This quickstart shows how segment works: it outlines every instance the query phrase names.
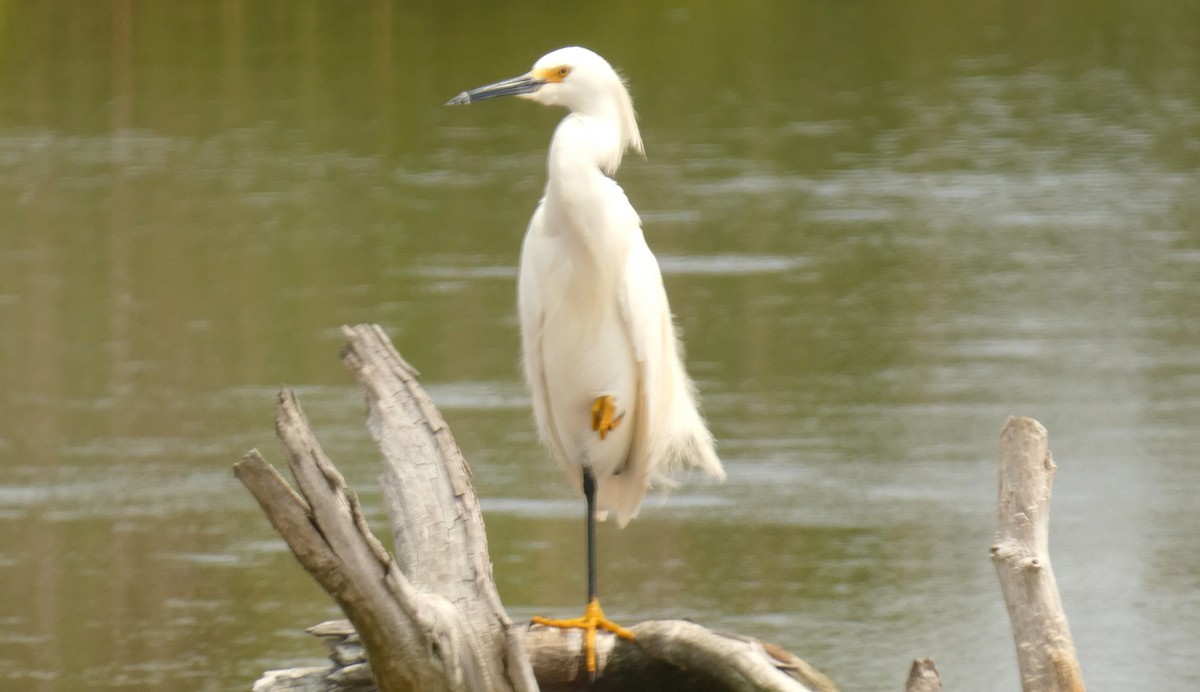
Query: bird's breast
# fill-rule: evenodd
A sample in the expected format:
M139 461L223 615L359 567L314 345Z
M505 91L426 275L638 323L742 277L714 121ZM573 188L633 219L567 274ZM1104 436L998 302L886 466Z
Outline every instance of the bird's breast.
M564 300L545 313L542 324L541 357L548 407L554 414L553 425L558 438L571 458L562 461L592 466L600 476L610 474L625 463L631 444L638 372L638 367L618 309L591 312L587 305ZM613 396L617 415L630 425L620 425L602 439L593 428L593 406L600 396Z

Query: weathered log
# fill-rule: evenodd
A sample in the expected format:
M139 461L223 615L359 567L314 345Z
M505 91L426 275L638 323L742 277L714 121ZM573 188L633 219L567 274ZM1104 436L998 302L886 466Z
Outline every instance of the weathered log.
M352 623L325 623L311 630L333 649L331 666L269 673L255 685L255 690L532 690L623 689L790 690L833 691L837 688L815 669L779 648L750 638L720 634L688 622L648 622L632 627L638 638L630 643L603 632L598 637L600 670L592 683L583 668L581 635L576 631L512 625L503 610L493 582L482 518L463 457L442 417L416 381L417 372L400 357L379 327L365 325L343 329L348 342L342 357L367 392L368 426L384 456L383 484L397 552L393 560L369 531L354 495L322 451L291 390L281 393L277 411L277 432L287 452L300 495L254 450L234 467L305 568L340 605Z
M812 690L816 692L836 692L836 688L822 674L803 661L773 645L747 637L716 632L687 621L647 621L632 627L640 641L633 643L614 637L603 638L600 655L605 674L592 683L579 669L581 637L576 633L538 626L523 630L524 640L541 692L562 692L619 690L668 692L702 690ZM352 625L344 619L316 625L308 631L323 640L330 649L330 665L269 672L255 687L255 692L322 692L326 690L365 692L375 690L362 646ZM671 661L673 654L683 660Z
M1002 430L999 447L998 529L990 552L997 571L1013 630L1023 690L1027 692L1084 692L1082 677L1048 553L1049 517L1052 481L1056 468L1049 449L1047 430L1035 420L1024 417L1010 417Z

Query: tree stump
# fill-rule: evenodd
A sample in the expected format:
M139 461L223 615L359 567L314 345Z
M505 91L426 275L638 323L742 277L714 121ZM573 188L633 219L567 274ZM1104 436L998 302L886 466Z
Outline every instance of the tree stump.
M342 357L366 392L368 426L383 455L382 481L396 547L393 558L369 531L354 494L322 450L292 390L281 391L276 408L277 428L300 492L293 491L280 474L254 449L233 467L303 566L340 605L350 621L326 622L309 630L330 645L333 662L327 667L267 673L254 690L470 690L484 692L507 690L704 690L836 692L836 688L823 674L779 647L747 637L718 633L686 621L652 621L635 625L632 643L602 632L598 636L599 669L593 682L584 669L580 632L513 624L505 614L493 582L482 515L470 481L470 471L444 420L416 380L418 373L401 358L379 326L343 327L348 342Z

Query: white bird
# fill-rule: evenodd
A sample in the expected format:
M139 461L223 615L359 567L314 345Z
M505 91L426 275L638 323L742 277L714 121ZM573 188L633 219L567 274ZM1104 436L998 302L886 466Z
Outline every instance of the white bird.
M524 370L542 440L586 497L588 508L588 606L582 619L555 621L535 618L536 623L585 629L587 669L595 673L594 637L597 626L631 639L633 634L608 621L600 608L595 585L595 521L613 510L621 527L636 515L651 484L671 484L672 475L683 467L695 467L719 479L726 477L698 408L693 383L686 372L658 263L645 241L639 217L620 186L612 179L627 149L644 152L632 102L622 78L600 55L582 47L565 47L541 57L527 74L464 92L447 105L511 95L570 110L558 126L549 145L547 185L523 239L518 288Z

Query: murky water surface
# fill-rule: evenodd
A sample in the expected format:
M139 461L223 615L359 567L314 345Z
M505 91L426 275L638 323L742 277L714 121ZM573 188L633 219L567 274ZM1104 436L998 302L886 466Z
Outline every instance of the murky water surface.
M994 526L995 438L1007 414L1033 415L1049 427L1057 464L1051 554L1090 689L1197 690L1200 617L1200 11L1189 1L1143 6L766 2L685 7L612 1L591 7L411 8L376 2L226 2L0 3L0 545L0 686L9 689L246 689L261 669L313 662L324 654L301 630L338 613L287 553L229 467L252 446L279 462L270 413L279 384L295 385L326 446L383 528L375 455L363 424L361 398L337 360L341 323L381 322L443 408L476 473L502 598L514 617L572 612L582 605L582 505L537 445L519 375L514 297L519 239L542 186L544 150L558 113L513 100L450 110L440 104L463 89L523 71L542 52L575 41L598 49L629 76L650 157L628 160L620 175L658 255L730 479L724 486L695 482L649 504L630 528L601 527L601 589L616 619L683 617L779 642L824 670L847 690L900 689L912 657L933 656L949 690L1013 690L1019 685L1007 620L987 550Z

